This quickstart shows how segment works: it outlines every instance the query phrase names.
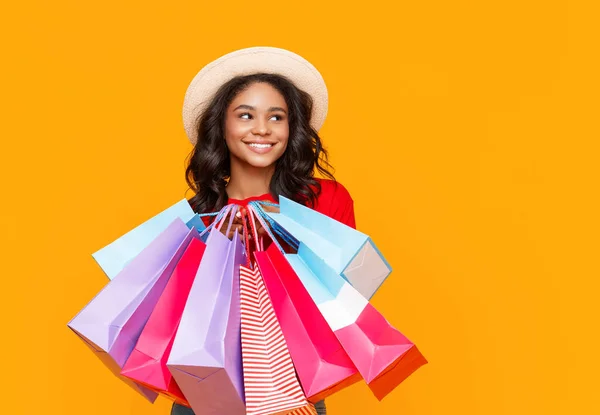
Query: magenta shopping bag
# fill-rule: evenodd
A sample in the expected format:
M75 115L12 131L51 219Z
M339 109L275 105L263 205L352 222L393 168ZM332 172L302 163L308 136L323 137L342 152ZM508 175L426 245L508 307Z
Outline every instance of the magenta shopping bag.
M174 378L196 415L245 415L244 390L242 371L239 290L239 266L247 261L244 248L236 232L232 241L216 229L210 233L206 242L206 248L187 301L167 364Z
M177 218L112 279L96 297L67 324L74 331L110 369L110 370L153 403L158 394L120 375L120 371L133 349L152 311L164 289L178 261L193 238L199 238L195 228L189 229L181 219Z
M256 261L286 342L300 382L309 401L315 403L361 380L361 376L308 292L292 267L275 245L271 245L265 252L255 252Z

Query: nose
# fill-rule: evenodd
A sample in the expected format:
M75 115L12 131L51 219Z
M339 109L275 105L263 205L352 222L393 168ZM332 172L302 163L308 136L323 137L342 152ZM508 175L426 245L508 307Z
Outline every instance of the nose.
M268 124L265 120L257 118L256 121L253 126L253 130L252 133L256 135L267 135L271 132Z

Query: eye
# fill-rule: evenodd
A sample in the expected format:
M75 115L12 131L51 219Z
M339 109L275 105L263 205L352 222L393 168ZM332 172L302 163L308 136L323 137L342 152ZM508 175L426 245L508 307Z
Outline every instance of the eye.
M240 118L245 119L250 119L252 115L247 112L240 114Z
M276 121L280 121L284 119L285 118L281 115L274 115L271 117L276 119Z

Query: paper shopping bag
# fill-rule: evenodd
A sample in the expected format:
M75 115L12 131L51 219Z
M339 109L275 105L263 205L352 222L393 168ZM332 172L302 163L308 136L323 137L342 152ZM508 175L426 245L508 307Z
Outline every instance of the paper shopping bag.
M260 274L258 266L252 270L242 265L240 270L241 331L244 383L246 401L247 415L298 414L317 414L314 406L307 400L297 379L292 361L270 300Z
M195 215L186 199L183 199L128 232L113 242L91 255L110 279L114 278L124 267L128 263L135 257L177 218L186 223L194 219ZM194 221L193 223L197 230L202 231L204 227L201 221Z
M180 219L175 219L172 223L100 291L91 302L72 319L68 325L116 375L153 402L156 398L156 393L131 381L120 375L120 371L134 347L146 322L164 289L179 259L190 242L198 234L195 229L190 230Z
M205 251L187 300L167 363L169 369L187 400L196 415L245 415L240 336L239 291L239 265L245 261L244 248L236 232L232 242L219 231L211 231L208 237Z
M340 342L376 397L381 400L411 374L427 362L416 346L389 323L362 295L305 245L301 243L297 254L285 254L290 263Z
M206 226L204 221L203 220L201 215L197 214L195 214L191 219L187 221L186 225L190 228L194 227L201 232L206 229ZM208 234L202 234L201 240L205 243L208 236Z
M306 289L287 260L275 245L271 244L266 251L255 253L255 257L275 313L279 322L301 385L308 400L315 403L361 380L361 376Z
M192 239L176 267L141 334L134 349L122 369L121 374L161 394L182 405L190 406L172 376L166 365L180 320L193 282L203 255L206 245L198 239Z
M280 196L280 213L266 212L280 227L309 248L327 263L336 273L341 275L365 298L370 299L393 270L369 236L312 209L284 197Z

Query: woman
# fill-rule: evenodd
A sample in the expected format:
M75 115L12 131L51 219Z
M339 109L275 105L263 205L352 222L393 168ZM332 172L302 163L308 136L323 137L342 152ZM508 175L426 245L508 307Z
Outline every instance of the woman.
M218 211L226 204L233 203L245 206L249 201L264 200L277 203L279 194L305 205L348 225L355 228L353 201L347 190L337 182L328 169L327 155L317 131L323 123L327 109L327 90L319 73L311 64L296 54L277 48L250 48L231 53L206 66L194 79L188 89L184 105L184 118L187 134L194 146L186 171L187 182L195 194L189 201L195 212L202 213ZM193 410L174 404L172 415L191 415ZM237 217L231 232L241 232L241 218ZM316 403L318 414L326 414L325 402ZM315 168L329 179L314 178Z

